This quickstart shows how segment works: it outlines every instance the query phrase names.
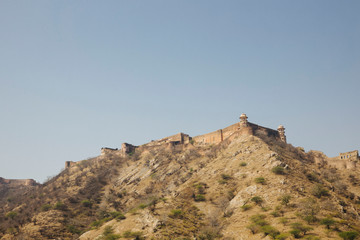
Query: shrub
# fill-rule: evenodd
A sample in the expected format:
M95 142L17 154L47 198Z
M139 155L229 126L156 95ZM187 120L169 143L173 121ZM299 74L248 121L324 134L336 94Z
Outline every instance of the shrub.
M84 200L82 201L81 202L82 206L90 208L92 207L92 204L90 200Z
M175 209L171 210L171 211L169 215L169 217L174 218L181 218L183 214L182 210L178 209Z
M110 214L112 218L118 220L122 220L126 218L123 213L116 211L112 212Z
M43 212L48 211L53 207L49 204L45 204L41 206L41 211L45 211Z
M317 175L315 174L317 173L312 172L311 173L307 173L306 176L308 180L315 182L319 182L319 179Z
M259 225L255 224L250 224L252 225L248 225L247 227L252 233L253 234L254 234L258 233L261 229Z
M283 224L284 225L286 225L288 223L288 219L286 217L282 217L282 219L281 217L279 222Z
M331 218L325 218L321 220L320 223L320 224L325 225L326 225L327 229L330 229L330 226L335 224L335 220L334 220Z
M345 232L341 232L340 231L339 236L345 240L354 240L359 234L358 232L352 231L347 231Z
M271 215L275 217L279 217L280 215L281 214L277 211L274 211L270 213Z
M144 239L143 234L143 233L139 231L137 232L127 231L123 233L123 237L126 238L134 238L136 240L140 240Z
M286 233L282 233L278 235L275 237L275 240L286 240L288 238L288 234Z
M251 197L251 201L258 205L262 205L260 204L263 203L263 199L259 196L256 196L252 198Z
M226 174L221 174L221 178L218 182L221 184L225 184L229 182L228 181L232 179L232 177L230 175Z
M246 211L252 208L252 206L250 205L244 204L246 205L244 205L241 207L243 211Z
M196 239L203 240L213 240L218 238L222 236L220 233L220 229L219 228L209 227L205 227L201 229Z
M57 202L54 206L55 211L56 210L60 210L62 211L66 210L66 205L65 204L61 202Z
M138 207L141 209L144 209L148 206L145 204L140 204Z
M263 184L263 186L266 182L265 178L261 177L257 177L259 178L255 178L255 182L261 184Z
M197 194L196 196L195 194L194 200L198 202L199 201L205 201L206 200L204 195L202 194Z
M315 197L320 198L323 196L328 196L329 194L328 195L328 190L325 189L322 185L318 184L316 184L311 190L311 192Z
M274 240L276 236L280 234L280 233L277 229L270 225L265 225L261 227L262 232L265 234L266 237L268 235L271 236Z
M244 167L248 165L247 164L246 162L242 162L241 161L240 166Z
M291 196L286 194L286 195L281 196L280 198L281 204L285 205L286 207L288 205L291 199Z
M279 166L274 166L276 167L273 167L271 171L276 174L279 175L284 175L285 173L285 169L283 167Z
M6 218L10 218L13 219L17 216L17 212L13 211L8 212L5 216Z
M294 223L292 223L291 226L295 234L298 230L299 233L297 235L301 233L304 235L309 231L313 229L312 228L308 226L301 224L303 223L296 222ZM292 233L296 239L297 238L299 237L296 236Z
M106 226L103 232L103 236L105 237L104 240L115 240L121 238L121 236L117 234L113 234L113 231L112 226Z
M268 221L267 223L265 219L266 217L266 216L262 214L259 214L251 216L251 218L250 218L253 223L257 225L262 226L268 225Z
M291 234L296 238L301 238L301 231L297 229L294 229L290 231L290 235Z
M80 230L75 227L77 226L72 225L68 225L67 228L68 231L73 234L79 234L82 232Z

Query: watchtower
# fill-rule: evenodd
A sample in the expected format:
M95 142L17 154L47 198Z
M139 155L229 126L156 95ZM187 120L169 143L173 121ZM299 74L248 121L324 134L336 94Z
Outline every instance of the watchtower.
M248 120L247 122L248 116L247 118L246 114L242 113L240 117L240 128L244 127L248 127Z
M286 142L286 140L285 129L283 125L280 125L277 130L278 130L279 136L280 136L280 140L284 142L285 144Z

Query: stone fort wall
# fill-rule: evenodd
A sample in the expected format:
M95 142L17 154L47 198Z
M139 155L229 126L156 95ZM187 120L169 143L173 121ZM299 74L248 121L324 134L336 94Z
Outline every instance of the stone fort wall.
M261 134L274 137L278 139L280 139L279 131L268 128L260 126L259 125L248 122L246 127L241 127L239 123L234 124L222 129L209 133L193 137L192 139L196 142L199 143L210 144L214 144L222 142L222 141L236 133L244 134L248 135L257 134Z
M0 177L0 184L8 185L13 187L22 186L33 186L37 185L36 181L32 179L5 179Z
M355 151L344 152L346 153L340 153L339 156L327 159L328 165L334 167L338 169L353 169L357 168L358 165L359 167L360 156L359 158L358 150L353 150Z

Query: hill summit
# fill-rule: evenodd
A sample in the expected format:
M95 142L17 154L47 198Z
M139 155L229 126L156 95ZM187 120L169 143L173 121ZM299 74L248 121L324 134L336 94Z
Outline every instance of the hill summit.
M281 124L277 131L248 122L246 114L242 114L238 123L211 133L193 137L183 133L178 134L138 146L123 143L121 149L103 148L101 156L77 162L66 162L66 169L44 184L32 186L30 189L4 194L0 201L0 239L204 239L295 239L355 239L360 231L359 212L360 188L356 164L359 159L357 152L351 152L352 156L347 159L343 153L338 159L329 158L319 151L306 152L300 147L294 147L286 142L285 129ZM355 162L350 165L332 164L336 160L342 162Z

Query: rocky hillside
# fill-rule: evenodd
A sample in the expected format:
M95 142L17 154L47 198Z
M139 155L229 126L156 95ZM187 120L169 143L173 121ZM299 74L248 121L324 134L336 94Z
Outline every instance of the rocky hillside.
M0 210L0 239L182 239L295 239L355 239L360 231L359 211L360 195L360 181L356 170L337 170L326 165L326 156L319 152L306 153L301 149L265 136L236 136L216 145L201 145L196 143L167 146L138 147L135 152L122 156L108 154L83 161L65 170L46 183L31 190L18 194L10 201L3 201Z

